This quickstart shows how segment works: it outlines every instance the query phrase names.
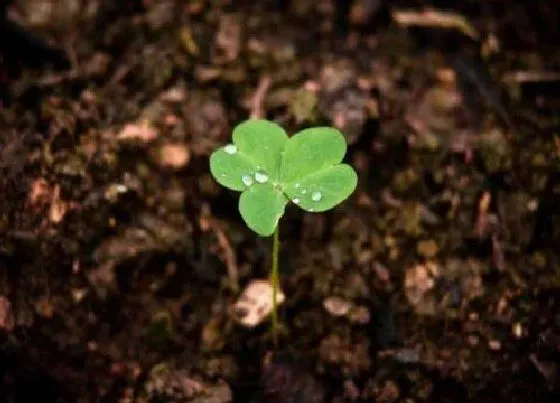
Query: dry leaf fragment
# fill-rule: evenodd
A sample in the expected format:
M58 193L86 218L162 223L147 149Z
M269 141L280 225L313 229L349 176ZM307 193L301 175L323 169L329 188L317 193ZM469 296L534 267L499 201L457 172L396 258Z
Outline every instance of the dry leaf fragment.
M185 145L181 144L175 144L169 143L161 146L159 150L158 156L159 162L161 166L176 169L180 169L185 167L189 163L190 159L190 152L189 148Z
M340 297L334 296L326 298L323 302L323 306L326 311L333 316L337 317L346 316L350 311L353 306L352 303L347 300Z
M145 122L133 123L129 123L124 126L122 130L118 133L117 138L122 141L127 141L136 140L147 143L153 140L157 137L157 132L151 126L149 122L143 121Z
M72 204L61 199L61 194L60 185L56 184L54 188L49 212L49 218L52 223L60 223L64 217L64 216L69 209L72 208Z

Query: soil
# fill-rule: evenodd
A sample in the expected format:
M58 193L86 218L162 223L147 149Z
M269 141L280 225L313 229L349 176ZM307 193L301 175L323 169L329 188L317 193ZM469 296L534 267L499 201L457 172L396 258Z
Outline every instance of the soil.
M11 402L560 402L560 253L560 147L558 110L560 14L553 1L530 2L482 1L449 2L360 0L351 1L183 1L17 0L5 10L1 63L2 103L0 123L0 401ZM326 214L306 213L291 205L281 223L281 286L286 298L279 312L281 323L279 346L275 349L268 320L253 329L239 324L231 307L250 281L268 278L272 239L259 237L245 227L237 208L238 195L218 186L209 173L209 153L230 141L232 127L250 116L274 119L291 133L314 124L340 127L349 142L347 160L359 173L358 189L349 199ZM454 13L468 22L448 24L423 13L416 24L407 24L404 11L422 11L428 7ZM25 28L14 38L12 22Z

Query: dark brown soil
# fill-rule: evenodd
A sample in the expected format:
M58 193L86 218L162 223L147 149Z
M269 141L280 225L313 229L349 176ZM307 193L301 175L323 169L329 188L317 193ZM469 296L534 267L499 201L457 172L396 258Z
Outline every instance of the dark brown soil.
M548 402L559 401L560 361L560 163L559 76L547 73L560 72L560 12L555 2L326 0L268 1L197 0L189 1L14 0L1 20L0 201L0 401L13 402ZM349 141L348 160L359 172L359 187L350 199L327 214L309 214L291 207L281 223L281 285L287 299L281 310L280 348L274 350L268 321L251 330L236 323L231 308L249 281L266 278L270 264L270 239L260 238L246 228L237 210L237 195L218 186L209 174L209 153L229 141L232 127L252 115L276 120L292 132L311 125L337 125ZM402 12L445 7L461 3L447 10L467 19L473 30L434 26L405 26Z

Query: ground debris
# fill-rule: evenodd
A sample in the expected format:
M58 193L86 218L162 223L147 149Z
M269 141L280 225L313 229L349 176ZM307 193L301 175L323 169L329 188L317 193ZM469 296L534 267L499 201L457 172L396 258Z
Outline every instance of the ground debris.
M235 304L233 311L236 321L246 327L254 327L262 323L264 319L268 317L272 312L273 307L272 304L272 287L269 281L263 280L254 280L248 284ZM277 297L277 306L279 306L285 301L285 297L281 290L278 290Z
M4 296L0 295L0 329L9 332L13 330L15 323L15 321L10 301Z
M93 0L13 1L5 14L66 53L70 67L64 72L39 57L33 68L10 52L11 40L0 45L0 98L10 100L0 108L0 370L0 392L11 398L18 388L52 401L133 401L148 386L155 401L249 401L259 389L271 401L468 401L510 401L527 396L545 402L558 385L556 326L560 231L559 206L558 67L556 8L551 2L455 2L444 12L419 3L413 10L380 0L261 2L151 0L115 2ZM242 225L235 194L217 186L207 167L211 151L228 143L232 127L249 116L273 119L292 133L313 125L339 126L350 143L348 159L360 175L356 196L324 215L288 209L281 226L279 326L286 335L281 343L298 359L274 360L262 368L263 351L270 343L267 320L271 306L269 275L270 239L258 237ZM168 364L158 380L144 371L161 363L185 363L179 370Z
M168 368L165 364L159 364L150 371L149 378L145 385L145 391L149 401L156 401L163 398L168 399L173 402L208 403L228 403L232 401L232 393L229 387L224 383L211 384L192 378L186 370Z
M326 402L326 391L324 386L308 372L303 369L301 365L296 364L296 361L282 354L279 354L268 359L264 366L263 373L260 381L262 389L262 397L267 401L279 403L301 402L318 403Z

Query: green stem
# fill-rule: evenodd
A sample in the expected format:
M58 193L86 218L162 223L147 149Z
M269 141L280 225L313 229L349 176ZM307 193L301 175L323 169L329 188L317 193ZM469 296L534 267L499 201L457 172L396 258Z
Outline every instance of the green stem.
M273 237L272 264L271 278L272 286L272 329L274 346L277 347L277 333L278 325L277 302L277 295L279 287L278 259L279 253L279 224L277 224Z

